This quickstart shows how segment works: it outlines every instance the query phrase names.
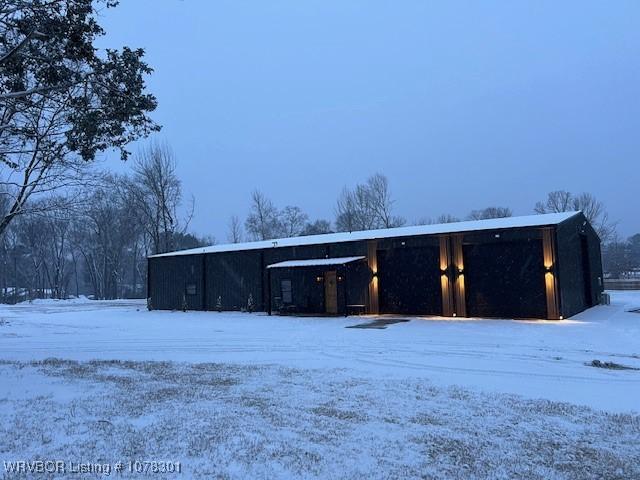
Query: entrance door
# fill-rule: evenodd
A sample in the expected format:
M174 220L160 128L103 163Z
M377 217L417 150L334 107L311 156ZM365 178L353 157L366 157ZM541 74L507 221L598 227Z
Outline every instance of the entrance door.
M337 278L336 271L328 271L324 273L325 299L325 309L326 313L334 314L338 314L337 301Z

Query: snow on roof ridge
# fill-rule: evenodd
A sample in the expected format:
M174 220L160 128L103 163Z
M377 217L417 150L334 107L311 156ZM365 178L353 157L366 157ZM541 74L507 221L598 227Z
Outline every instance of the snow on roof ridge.
M580 211L566 212L510 217L439 224L410 226L362 231L333 233L285 238L230 244L215 245L148 256L152 258L238 251L322 244L410 236L468 232L475 231L553 225L558 224L580 213Z

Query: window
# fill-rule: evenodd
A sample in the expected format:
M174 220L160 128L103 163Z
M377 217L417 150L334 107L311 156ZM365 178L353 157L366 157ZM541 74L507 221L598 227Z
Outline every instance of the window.
M196 295L197 293L197 287L195 283L191 283L186 285L186 294L189 295Z
M282 302L288 304L292 303L292 289L291 280L282 280L281 283L281 294Z

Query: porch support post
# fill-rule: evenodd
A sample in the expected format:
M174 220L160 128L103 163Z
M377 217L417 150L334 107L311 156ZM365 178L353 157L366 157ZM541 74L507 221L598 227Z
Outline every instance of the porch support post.
M272 315L271 284L271 269L267 267L267 284L266 288L267 298L267 312L270 317Z
M348 267L347 265L343 265L342 270L342 284L344 299L344 316L347 317L348 315L348 306L349 304L348 300L348 296L347 273Z
M377 253L377 240L372 240L367 242L367 258L368 266L373 276L369 283L368 308L368 313L373 314L379 314L379 294L378 296L379 288L378 272Z

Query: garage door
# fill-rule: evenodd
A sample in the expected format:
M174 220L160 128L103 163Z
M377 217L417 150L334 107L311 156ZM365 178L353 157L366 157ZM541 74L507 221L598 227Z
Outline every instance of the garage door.
M439 247L422 247L420 248L399 248L377 252L378 260L379 295L380 309L381 313L391 313L425 315L441 315L442 307L439 267Z
M532 240L473 245L463 245L467 315L481 317L520 318L546 318L546 305L542 243L542 240Z

